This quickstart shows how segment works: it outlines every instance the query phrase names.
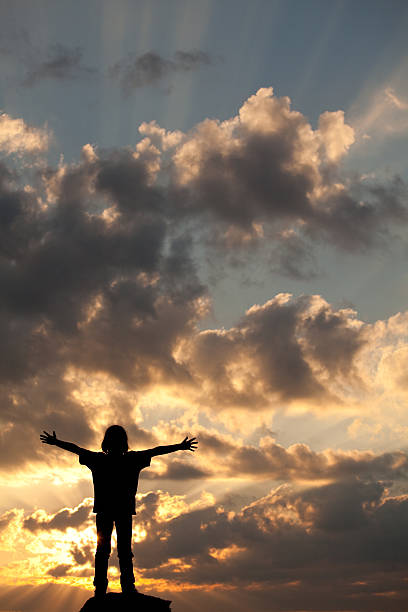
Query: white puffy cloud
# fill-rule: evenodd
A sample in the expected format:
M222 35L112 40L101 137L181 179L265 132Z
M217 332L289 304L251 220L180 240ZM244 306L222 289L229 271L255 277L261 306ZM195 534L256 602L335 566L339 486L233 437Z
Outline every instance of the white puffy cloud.
M318 131L323 142L327 158L331 162L338 162L346 153L355 140L354 129L349 125L345 124L343 111L330 112L326 111L319 118L319 126Z
M162 150L165 151L178 145L183 138L183 133L179 130L171 131L167 131L159 126L156 121L151 121L149 122L143 122L139 127L139 131L143 136L148 137L151 142Z
M14 118L3 112L0 116L0 150L8 154L16 154L21 155L25 153L38 153L46 151L49 145L50 139L50 133L47 127L41 128L28 125L22 118Z

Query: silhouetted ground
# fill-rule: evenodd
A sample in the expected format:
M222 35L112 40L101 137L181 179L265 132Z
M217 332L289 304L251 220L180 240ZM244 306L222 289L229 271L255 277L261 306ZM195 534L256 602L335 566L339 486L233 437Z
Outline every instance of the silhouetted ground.
M124 595L121 593L107 593L105 596L96 598L92 597L86 601L80 612L169 612L171 601L161 599L156 597L144 595L140 593L136 593L129 595Z

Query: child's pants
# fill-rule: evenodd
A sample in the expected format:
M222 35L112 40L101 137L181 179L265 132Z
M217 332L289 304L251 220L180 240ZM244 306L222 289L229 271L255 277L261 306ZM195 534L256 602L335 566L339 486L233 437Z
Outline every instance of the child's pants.
M98 512L96 516L97 540L97 548L95 558L95 573L94 584L95 588L102 591L106 590L108 583L107 574L109 557L111 550L111 538L114 522L116 527L117 539L117 548L119 560L121 586L123 591L133 589L135 580L134 577L132 560L133 556L131 547L132 535L132 514L113 515L105 512Z

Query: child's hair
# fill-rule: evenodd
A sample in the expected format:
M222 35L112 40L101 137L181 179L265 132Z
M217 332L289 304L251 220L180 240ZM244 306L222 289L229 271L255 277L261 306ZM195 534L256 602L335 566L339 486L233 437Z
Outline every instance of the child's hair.
M108 453L109 451L116 450L124 453L128 451L128 441L127 434L125 430L122 426L118 425L113 425L108 427L105 433L104 438L101 445L103 452Z

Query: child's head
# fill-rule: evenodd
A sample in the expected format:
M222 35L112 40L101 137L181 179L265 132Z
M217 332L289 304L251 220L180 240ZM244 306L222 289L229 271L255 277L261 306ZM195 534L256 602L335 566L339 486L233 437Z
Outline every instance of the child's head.
M108 427L105 433L104 438L101 445L103 452L108 453L113 452L117 452L124 453L128 451L128 441L127 434L125 430L122 426L118 425L113 425Z

